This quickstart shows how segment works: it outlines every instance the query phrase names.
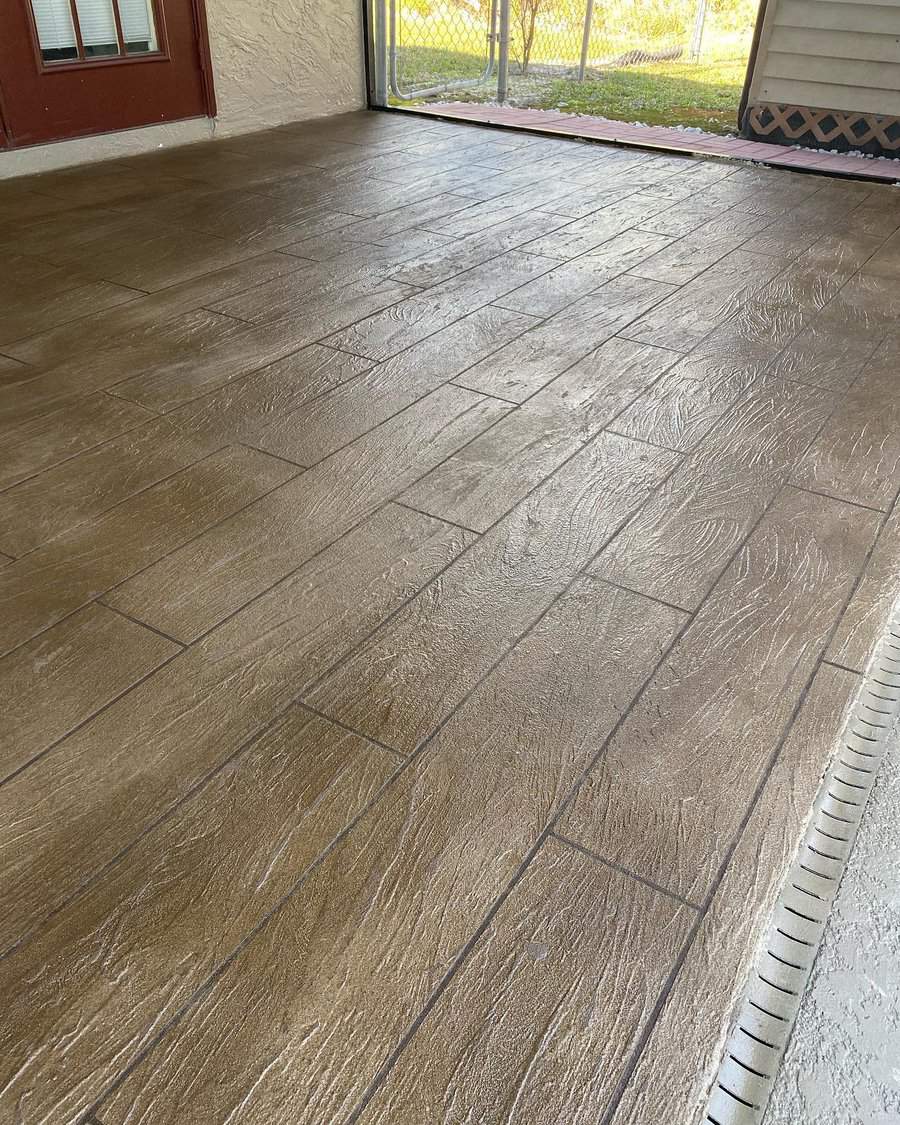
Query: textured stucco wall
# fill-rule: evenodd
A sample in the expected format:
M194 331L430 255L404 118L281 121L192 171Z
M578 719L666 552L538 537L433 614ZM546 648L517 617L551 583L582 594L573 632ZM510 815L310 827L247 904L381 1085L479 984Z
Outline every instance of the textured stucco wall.
M219 117L216 129L226 133L240 132L361 107L365 102L361 0L206 0Z
M219 135L230 135L363 107L365 103L364 58L361 0L206 0L218 113L215 123L204 119L148 127L0 153L0 179L183 144Z

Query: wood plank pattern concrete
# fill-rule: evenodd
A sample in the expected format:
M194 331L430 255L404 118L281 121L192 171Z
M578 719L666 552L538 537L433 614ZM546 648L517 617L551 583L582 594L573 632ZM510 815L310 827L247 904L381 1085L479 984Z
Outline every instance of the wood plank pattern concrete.
M9 311L0 332L0 1007L0 1121L117 1125L230 1122L246 1125L535 1125L550 1121L691 1125L733 993L851 694L897 587L900 445L896 265L900 204L889 188L402 115L360 113L0 184L1 297Z

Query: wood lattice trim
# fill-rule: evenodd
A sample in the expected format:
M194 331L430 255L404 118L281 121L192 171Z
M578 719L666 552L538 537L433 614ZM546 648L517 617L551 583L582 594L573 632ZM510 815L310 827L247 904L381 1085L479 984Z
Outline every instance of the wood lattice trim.
M769 103L757 103L749 107L744 122L744 133L752 138L819 148L823 146L894 156L900 153L900 117Z

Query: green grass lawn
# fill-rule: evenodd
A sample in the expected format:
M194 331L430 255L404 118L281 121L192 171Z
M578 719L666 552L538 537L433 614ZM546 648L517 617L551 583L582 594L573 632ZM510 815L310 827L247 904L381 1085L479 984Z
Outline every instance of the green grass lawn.
M716 133L734 132L737 127L737 113L746 67L745 59L693 63L687 62L658 63L600 72L583 82L561 80L551 81L532 104L540 108L596 115L627 122L638 121L649 124L694 126Z
M403 85L417 88L421 88L459 79L477 78L485 68L486 56L462 51L415 46L404 46L399 56L398 72ZM484 97L483 91L479 97Z
M746 67L745 57L695 62L675 61L589 71L584 82L548 77L532 73L525 77L511 73L511 102L543 109L560 109L566 112L595 115L627 122L698 127L717 134L737 131L737 113ZM404 86L423 88L458 79L475 78L482 72L486 60L471 53L420 47L406 47L401 56L400 78ZM485 86L449 92L448 97L480 101L489 100L496 91L489 82Z

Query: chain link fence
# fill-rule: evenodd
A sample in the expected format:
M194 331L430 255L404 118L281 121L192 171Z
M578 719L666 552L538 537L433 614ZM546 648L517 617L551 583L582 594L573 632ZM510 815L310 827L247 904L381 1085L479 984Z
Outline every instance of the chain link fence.
M565 83L608 84L615 75L672 70L685 83L700 81L688 68L714 57L735 58L737 73L746 61L756 13L754 0L383 0L387 6L388 58L391 97L395 104L444 99L508 102L517 105L567 109Z
M389 7L389 60L391 89L395 99L404 100L489 84L495 73L497 38L496 29L497 17L496 0L489 3L470 3L466 0L437 3L427 0L387 0Z

